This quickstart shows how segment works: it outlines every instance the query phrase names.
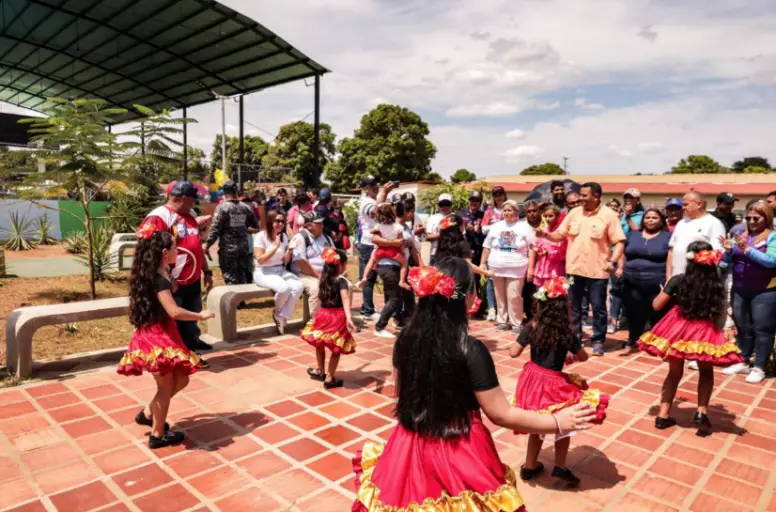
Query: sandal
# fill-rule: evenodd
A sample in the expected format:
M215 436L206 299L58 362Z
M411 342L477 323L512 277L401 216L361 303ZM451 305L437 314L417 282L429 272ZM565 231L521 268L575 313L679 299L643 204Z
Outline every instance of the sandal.
M311 368L308 368L307 371L308 376L313 380L320 381L322 382L325 381L325 374L322 374L319 370Z
M156 437L152 435L149 438L149 449L156 449L165 447L170 446L174 446L182 443L184 439L184 434L181 432L174 432L170 431L165 433L160 437Z
M141 410L135 417L135 423L144 426L153 427L153 422L152 418L145 417L144 410ZM170 431L170 425L165 421L164 428L165 432Z
M332 380L324 382L324 388L327 389L332 389L342 387L344 384L343 380L339 379L335 379L333 378Z

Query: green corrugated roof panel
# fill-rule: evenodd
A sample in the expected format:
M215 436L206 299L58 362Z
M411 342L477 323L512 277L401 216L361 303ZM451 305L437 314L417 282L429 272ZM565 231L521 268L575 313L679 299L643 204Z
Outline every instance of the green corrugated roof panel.
M328 70L255 21L217 2L208 0L0 0L0 100L36 111L43 110L49 97L96 97L131 110L132 104L140 104L157 109L189 107L214 100L211 90L226 96L246 94L285 83L327 73ZM135 117L132 113L124 121Z

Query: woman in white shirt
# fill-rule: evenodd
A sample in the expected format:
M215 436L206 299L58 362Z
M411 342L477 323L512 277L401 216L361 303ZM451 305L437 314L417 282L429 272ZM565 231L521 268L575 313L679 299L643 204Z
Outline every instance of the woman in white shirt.
M273 314L273 319L280 334L284 334L286 324L293 314L296 302L303 292L304 286L300 279L286 268L292 257L293 247L286 232L286 215L281 209L274 209L266 214L266 224L263 230L255 235L254 242L254 253L257 264L253 277L255 282L258 286L272 290L275 294L275 310Z
M535 257L530 249L536 238L534 231L526 222L518 222L518 205L509 199L502 204L502 220L492 225L484 242L481 267L482 272L493 277L497 307L497 321L502 330L512 329L515 334L520 332L523 316L523 305L522 290L529 265L530 259Z

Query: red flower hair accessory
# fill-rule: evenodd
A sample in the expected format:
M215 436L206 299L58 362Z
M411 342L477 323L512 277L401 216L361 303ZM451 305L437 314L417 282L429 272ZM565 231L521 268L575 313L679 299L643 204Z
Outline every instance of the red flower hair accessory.
M561 297L568 297L568 290L573 283L573 279L571 278L567 279L563 277L554 277L547 281L543 285L533 296L538 300L545 301L548 299L553 299Z
M721 251L717 250L703 250L695 254L693 261L696 263L704 265L714 266L718 265L721 260L723 256Z
M137 238L140 239L147 240L151 238L154 234L160 230L156 225L149 223L141 226L136 230Z
M433 294L439 294L446 298L450 299L456 297L456 284L454 279L439 271L436 267L429 266L427 267L413 267L409 270L409 274L407 280L415 294L420 298L423 298Z
M321 254L323 260L325 264L329 264L333 265L335 264L339 264L341 261L340 257L336 250L332 248L325 248Z
M440 230L444 230L449 228L452 227L457 226L457 223L454 216L448 216L444 218L443 218L440 223Z

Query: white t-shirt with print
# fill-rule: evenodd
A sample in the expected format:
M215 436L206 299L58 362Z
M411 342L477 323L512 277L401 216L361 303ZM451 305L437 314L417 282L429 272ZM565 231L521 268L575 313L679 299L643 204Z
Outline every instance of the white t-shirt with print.
M438 234L440 231L440 225L445 216L440 213L437 213L430 216L427 222L426 227L426 234ZM438 239L431 242L431 246L430 255L435 255L437 250L438 244Z
M536 242L536 236L534 231L526 221L520 221L509 224L505 221L499 221L491 226L484 242L484 248L489 248L490 252L487 263L489 268L494 271L497 277L524 278L528 268L528 253L530 245Z
M371 230L378 224L372 216L377 205L376 200L362 194L359 204L358 218L361 234L359 241L360 244L365 245L372 246L373 244L372 240L373 236Z
M280 234L281 242L279 247L271 257L262 264L258 264L258 260L256 263L261 267L271 267L283 265L283 257L288 247L289 241L287 234ZM254 235L254 249L261 248L265 250L265 252L272 250L275 245L275 241L269 241L266 231L262 231Z
M404 229L397 221L392 224L385 224L379 223L376 227L380 237L387 240L397 240L402 238Z
M712 215L707 214L699 218L691 219L686 217L679 221L676 225L670 241L669 246L673 249L672 270L672 276L685 273L687 262L686 256L688 251L688 246L695 241L704 241L710 244L715 250L721 250L721 246L719 238L726 235L725 227L722 222Z

